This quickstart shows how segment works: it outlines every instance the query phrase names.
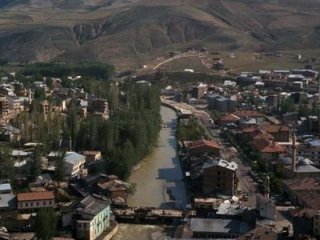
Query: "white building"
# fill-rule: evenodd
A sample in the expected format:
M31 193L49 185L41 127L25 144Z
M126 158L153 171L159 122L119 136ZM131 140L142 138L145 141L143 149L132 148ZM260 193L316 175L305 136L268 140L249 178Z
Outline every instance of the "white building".
M65 174L68 176L74 177L81 174L81 171L84 167L84 165L86 161L86 156L83 155L75 152L66 152L66 154L64 158L65 168Z

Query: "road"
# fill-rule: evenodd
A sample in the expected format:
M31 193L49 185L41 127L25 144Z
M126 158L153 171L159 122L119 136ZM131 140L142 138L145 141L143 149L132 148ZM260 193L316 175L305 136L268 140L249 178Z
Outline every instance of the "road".
M202 57L199 53L195 52L188 52L186 53L182 53L180 54L165 60L159 63L155 66L153 67L153 71L157 70L158 68L164 64L165 64L174 60L186 57L198 57L203 65L210 69L208 65L208 64L205 63Z

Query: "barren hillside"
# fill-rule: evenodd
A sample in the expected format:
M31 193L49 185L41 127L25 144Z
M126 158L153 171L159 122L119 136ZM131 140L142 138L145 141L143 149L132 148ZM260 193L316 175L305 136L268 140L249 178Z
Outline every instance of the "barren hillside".
M320 26L320 0L216 0L69 0L0 0L0 48L2 56L14 61L47 61L58 58L71 60L88 59L108 60L146 57L176 49L205 46L216 51L252 51L264 49L275 50L314 48L319 48Z

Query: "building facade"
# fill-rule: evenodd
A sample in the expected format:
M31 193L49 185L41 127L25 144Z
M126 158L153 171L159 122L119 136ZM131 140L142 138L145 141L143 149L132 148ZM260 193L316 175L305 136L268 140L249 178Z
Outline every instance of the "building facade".
M88 196L80 202L79 209L78 207L77 214L76 226L77 232L77 239L81 239L92 240L97 239L109 226L110 216L111 212L110 208L110 204L108 201L91 196Z
M54 193L50 191L46 191L44 192L37 192L19 193L17 196L17 206L18 210L36 210L42 208L54 207L55 203L55 200Z
M221 193L229 195L233 195L235 191L237 186L237 182L236 171L238 167L236 162L229 162L225 160L221 159L216 159L205 163L202 168L202 187L204 195L209 195L219 193Z

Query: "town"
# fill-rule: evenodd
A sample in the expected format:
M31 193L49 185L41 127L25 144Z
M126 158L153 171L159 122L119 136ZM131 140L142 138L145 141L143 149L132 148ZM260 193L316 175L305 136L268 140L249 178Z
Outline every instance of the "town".
M165 239L316 239L320 237L320 97L319 74L310 63L299 69L278 69L243 72L236 76L224 75L213 80L203 81L196 77L191 81L177 83L157 72L147 80L131 76L124 80L111 80L114 70L109 66L70 66L34 64L19 72L3 71L0 88L0 140L0 182L0 239L116 239L121 224L171 226L173 231ZM150 177L173 183L164 186L160 193L166 200L164 205L146 201L152 197L147 188L153 184L146 179L138 183L129 181L130 175L141 168L145 158L156 148L161 148L158 138L160 132L165 132L178 160L174 164L175 171L181 171L181 179L175 179L171 169L159 169L159 176ZM163 109L169 109L175 112L175 118L164 119ZM145 190L144 200L132 201ZM191 68L186 70L190 76L197 76ZM161 160L166 161L166 154L161 152ZM219 61L219 71L223 71L224 65Z

